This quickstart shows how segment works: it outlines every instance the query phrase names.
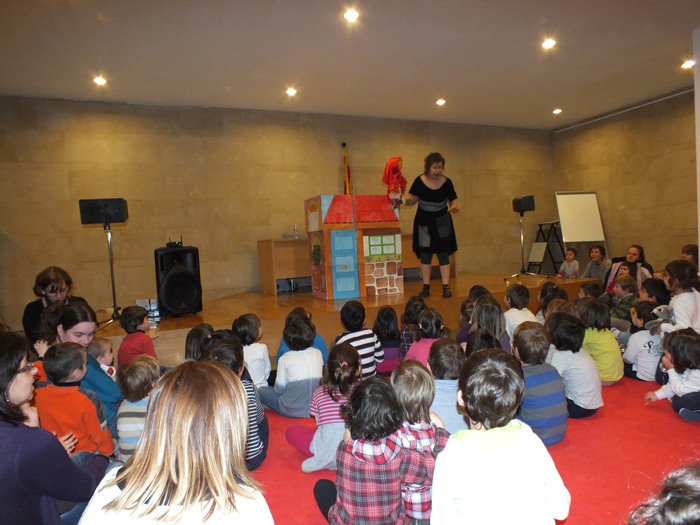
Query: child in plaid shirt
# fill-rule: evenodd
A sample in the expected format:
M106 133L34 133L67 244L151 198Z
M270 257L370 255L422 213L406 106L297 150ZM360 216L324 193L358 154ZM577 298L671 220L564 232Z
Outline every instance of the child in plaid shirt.
M406 512L402 501L401 483L410 484L419 482L418 474L422 471L423 456L417 451L401 447L402 412L395 393L391 386L385 379L375 376L362 381L354 390L348 401L341 409L348 429L337 451L337 473L335 485L329 480L319 480L314 487L314 495L321 511L331 524L361 523L365 525L404 525L407 521Z
M406 449L419 452L423 460L415 465L420 469L410 474L414 483L401 482L402 497L406 512L406 517L412 525L428 525L430 518L432 481L437 454L443 450L450 435L444 428L444 424L437 415L429 411L433 401L435 389L433 378L427 368L415 360L406 360L392 373L391 382L402 410L404 420L400 430L401 446Z

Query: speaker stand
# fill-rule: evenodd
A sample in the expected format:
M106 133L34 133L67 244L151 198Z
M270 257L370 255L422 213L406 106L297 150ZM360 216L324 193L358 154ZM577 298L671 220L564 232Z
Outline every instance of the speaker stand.
M524 257L524 241L523 224L523 220L524 212L520 211L520 233L521 255L521 270L517 273L503 279L507 281L510 279L524 275L537 276L539 275L537 274L526 271Z
M107 234L108 251L109 257L112 297L113 301L111 318L101 324L97 329L98 331L108 326L119 319L120 315L119 312L120 308L117 306L116 299L115 282L113 264L112 237L111 228L109 223L104 223L104 229Z

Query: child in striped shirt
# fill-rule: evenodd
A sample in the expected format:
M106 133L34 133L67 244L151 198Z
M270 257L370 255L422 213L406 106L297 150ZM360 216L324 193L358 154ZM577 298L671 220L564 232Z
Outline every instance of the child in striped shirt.
M133 454L143 432L150 392L160 377L160 370L158 362L151 355L141 355L134 358L119 368L116 375L116 382L125 399L119 408L117 414L117 431L119 443L119 453L118 458L123 461L128 460Z
M257 389L252 381L245 379L240 380L246 392L248 413L248 426L245 461L248 470L253 471L260 467L266 457L269 441L269 425L260 400ZM245 367L244 348L241 342L232 338L227 338L214 343L207 348L202 356L204 360L217 361L231 369L240 379L243 374Z
M365 307L358 301L352 300L345 304L341 310L341 322L347 331L342 333L335 339L334 344L348 343L357 349L361 359L362 367L362 377L363 379L376 375L376 365L382 363L384 359L384 353L381 343L372 330L364 328L365 318Z
M345 431L345 423L339 408L344 404L361 378L361 366L359 354L353 346L347 343L331 346L326 369L320 385L314 392L311 403L311 415L316 418L317 425L316 429L301 425L291 425L286 432L287 441L308 457L302 464L302 470L307 473L323 469L336 470L336 451Z

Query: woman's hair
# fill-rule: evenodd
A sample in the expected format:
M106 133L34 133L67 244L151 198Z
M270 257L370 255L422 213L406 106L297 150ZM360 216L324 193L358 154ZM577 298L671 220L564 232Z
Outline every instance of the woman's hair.
M656 298L656 305L665 305L669 304L671 298L671 294L662 279L652 278L646 278L640 286L640 290L644 289L649 296Z
M419 315L423 310L427 309L427 305L424 300L424 299L418 296L412 296L406 304L404 312L401 318L402 323L407 324L417 324Z
M362 379L361 364L361 360L358 352L353 346L348 343L340 343L332 346L329 352L324 374L320 383L326 393L330 396L333 401L337 402L339 399L338 393L342 394L345 398L349 398L355 385Z
M202 360L202 357L207 350L213 345L219 341L230 339L233 339L240 342L240 338L236 335L234 331L229 329L221 329L213 332L210 337L204 339L201 350L198 360Z
M33 289L34 294L41 297L45 297L47 291L50 293L56 293L59 289L60 282L65 282L66 287L70 289L73 283L72 279L66 271L59 267L55 266L50 266L37 275Z
M434 399L435 387L433 378L428 370L424 365L417 361L410 359L401 363L391 374L391 382L403 413L403 420L411 424L430 423L430 408Z
M474 353L485 348L494 348L501 349L501 345L499 340L485 328L479 328L470 332L466 345L466 356L467 358Z
M700 462L675 468L663 482L658 493L654 495L634 510L629 518L628 525L695 525L700 523Z
M380 341L393 340L397 340L401 339L401 335L397 316L395 310L390 306L382 306L379 310L372 330Z
M261 321L255 314L244 314L233 321L232 326L233 331L245 346L251 345L257 341L260 333Z
M143 399L151 393L153 387L160 378L160 368L157 360L151 356L145 355L139 355L118 368L116 375L116 383L127 401L132 402L136 402Z
M666 271L668 275L668 281L672 291L683 289L697 288L699 284L698 281L698 267L692 262L684 260L675 260L670 262L666 266Z
M442 163L444 169L445 165L445 159L439 152L433 152L424 158L424 174L428 174L431 166L436 163Z
M88 304L83 302L73 302L65 304L59 304L53 305L42 312L40 320L40 327L38 333L38 339L47 341L50 344L58 340L58 326L62 326L64 331L68 330L81 323L86 322L96 323L96 317L94 312Z
M245 365L243 344L239 340L231 338L227 338L218 341L208 347L206 351L202 354L202 360L218 361L229 368L237 375L239 374Z
M514 356L502 350L494 349L485 349L471 355L463 366L458 383L464 403L464 408L471 421L482 424L486 430L505 426L512 420L523 399L525 388L525 382L521 365Z
M313 345L316 335L316 329L312 322L307 318L297 318L292 320L283 328L283 338L290 350L295 351L305 350Z
M606 251L604 246L598 244L591 246L591 248L589 250L589 258L591 253L593 249L598 249L603 258L607 257L606 256Z
M550 313L559 312L567 313L574 316L578 315L576 308L567 301L563 299L555 299L548 303L547 309L545 315L545 320Z
M17 375L21 363L24 358L28 357L30 348L28 340L22 334L7 332L5 333L0 333L0 421L15 424L23 423L27 418L23 413L18 405L12 403L9 399L9 392L10 386Z
M686 244L681 249L681 253L692 257L692 262L698 265L698 244Z
M141 508L138 517L148 516L159 521L178 521L195 505L208 509L203 520L208 520L216 511L231 512L236 510L236 497L253 498L253 493L248 488L258 488L245 465L246 438L248 423L247 397L241 382L232 371L220 363L209 361L188 361L166 373L151 392L142 436L132 457L108 486L119 485L124 487L117 497L104 507L106 511L132 511Z
M480 297L475 303L472 318L472 322L471 331L475 331L480 328L484 328L499 341L505 331L506 324L502 308L496 299L489 295Z
M351 434L352 440L363 439L369 441L377 441L390 435L400 428L403 420L402 413L394 390L388 381L378 376L373 376L362 381L356 386L349 398L347 403L340 407L340 411Z
M517 348L519 357L522 362L528 365L536 365L544 363L548 353L549 347L549 335L543 326L539 322L526 321L517 326L513 335L513 347Z
M454 380L458 379L461 368L466 358L464 350L456 340L445 338L437 340L431 345L427 361L431 371L435 379L450 380Z
M578 315L586 328L592 328L598 330L610 329L610 316L607 307L602 303L596 299L588 297L583 297L576 306L578 313Z
M445 333L442 316L435 308L428 308L421 313L418 320L418 331L415 340L418 341L424 338L432 339L436 339L444 337Z
M191 329L188 333L186 338L185 353L185 360L199 360L202 353L205 340L209 339L214 332L213 328L210 324L202 323Z
M687 370L696 370L700 369L700 336L691 327L666 334L662 343L664 348L670 353L673 359L674 369L678 374L682 374Z
M582 321L574 315L560 312L553 312L548 315L545 323L545 327L550 334L551 342L558 350L569 350L574 353L578 352L581 348L585 334L585 327Z
M641 263L645 263L645 254L644 249L642 246L638 245L632 245L628 248L628 252L630 248L635 248L637 249L639 253L639 257L637 261L637 262Z

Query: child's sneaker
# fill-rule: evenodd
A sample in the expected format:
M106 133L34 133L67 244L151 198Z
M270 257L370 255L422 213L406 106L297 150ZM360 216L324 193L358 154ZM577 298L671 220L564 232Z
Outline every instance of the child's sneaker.
M690 422L700 421L700 412L695 412L685 408L681 408L679 412L680 417L684 420Z

